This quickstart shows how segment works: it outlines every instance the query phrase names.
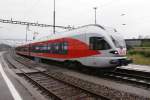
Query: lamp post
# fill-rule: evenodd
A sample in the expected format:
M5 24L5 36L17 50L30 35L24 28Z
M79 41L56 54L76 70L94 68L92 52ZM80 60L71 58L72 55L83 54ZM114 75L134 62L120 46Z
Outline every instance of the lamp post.
M54 1L54 5L53 18L53 32L55 35L55 0Z
M97 23L96 20L96 15L97 11L96 13L97 7L93 7L93 8L95 12L95 25Z
M123 13L119 16L125 16L127 14ZM126 25L124 22L122 25Z

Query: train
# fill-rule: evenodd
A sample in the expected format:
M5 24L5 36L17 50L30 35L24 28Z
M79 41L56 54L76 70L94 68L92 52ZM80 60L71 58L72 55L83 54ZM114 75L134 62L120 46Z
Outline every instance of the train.
M125 41L122 36L116 29L110 28L95 24L89 24L91 25L86 25L78 28L62 32L58 32L58 33L47 36L30 42L16 47L15 50L17 54L27 56L43 59L56 60L54 61L62 62L67 65L76 65L76 66L80 65L97 68L115 68L119 66L126 65L128 65L131 61L126 57L126 53L127 51Z

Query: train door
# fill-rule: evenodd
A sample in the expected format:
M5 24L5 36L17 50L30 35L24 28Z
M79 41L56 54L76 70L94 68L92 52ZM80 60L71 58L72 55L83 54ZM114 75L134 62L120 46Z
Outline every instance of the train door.
M82 35L82 41L84 41L84 43L89 47L86 49L88 53L89 51L87 50L90 50L90 37L94 35L90 33L84 33L86 34ZM82 64L87 66L91 66L91 64L93 61L93 57L91 56L86 56L88 57L83 57L85 58L81 59ZM85 52L86 54L86 51Z
M100 66L104 66L105 65L107 61L106 62L107 58L111 55L109 53L111 48L107 41L106 41L104 37L96 36L91 36L93 37L89 37L89 49L95 51L99 52L96 54L98 55L95 55L91 56L90 61L91 61L90 64L91 66L95 66L99 67Z

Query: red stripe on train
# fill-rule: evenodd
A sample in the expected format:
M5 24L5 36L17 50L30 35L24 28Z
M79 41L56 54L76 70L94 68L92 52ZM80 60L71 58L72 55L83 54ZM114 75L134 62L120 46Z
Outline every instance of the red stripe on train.
M90 50L88 45L85 43L79 40L71 38L63 38L61 39L52 40L41 42L39 42L31 44L31 46L34 45L38 45L48 43L52 43L61 42L63 41L68 42L68 52L65 54L59 54L43 53L35 53L31 52L30 55L33 56L43 57L54 58L61 58L68 59L75 58L86 57L99 54L101 53L97 50Z

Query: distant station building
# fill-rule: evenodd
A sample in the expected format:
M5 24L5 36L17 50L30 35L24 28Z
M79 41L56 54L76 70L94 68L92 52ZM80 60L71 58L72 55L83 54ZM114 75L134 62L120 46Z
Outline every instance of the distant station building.
M127 47L150 47L150 39L126 39L125 42L126 40Z

